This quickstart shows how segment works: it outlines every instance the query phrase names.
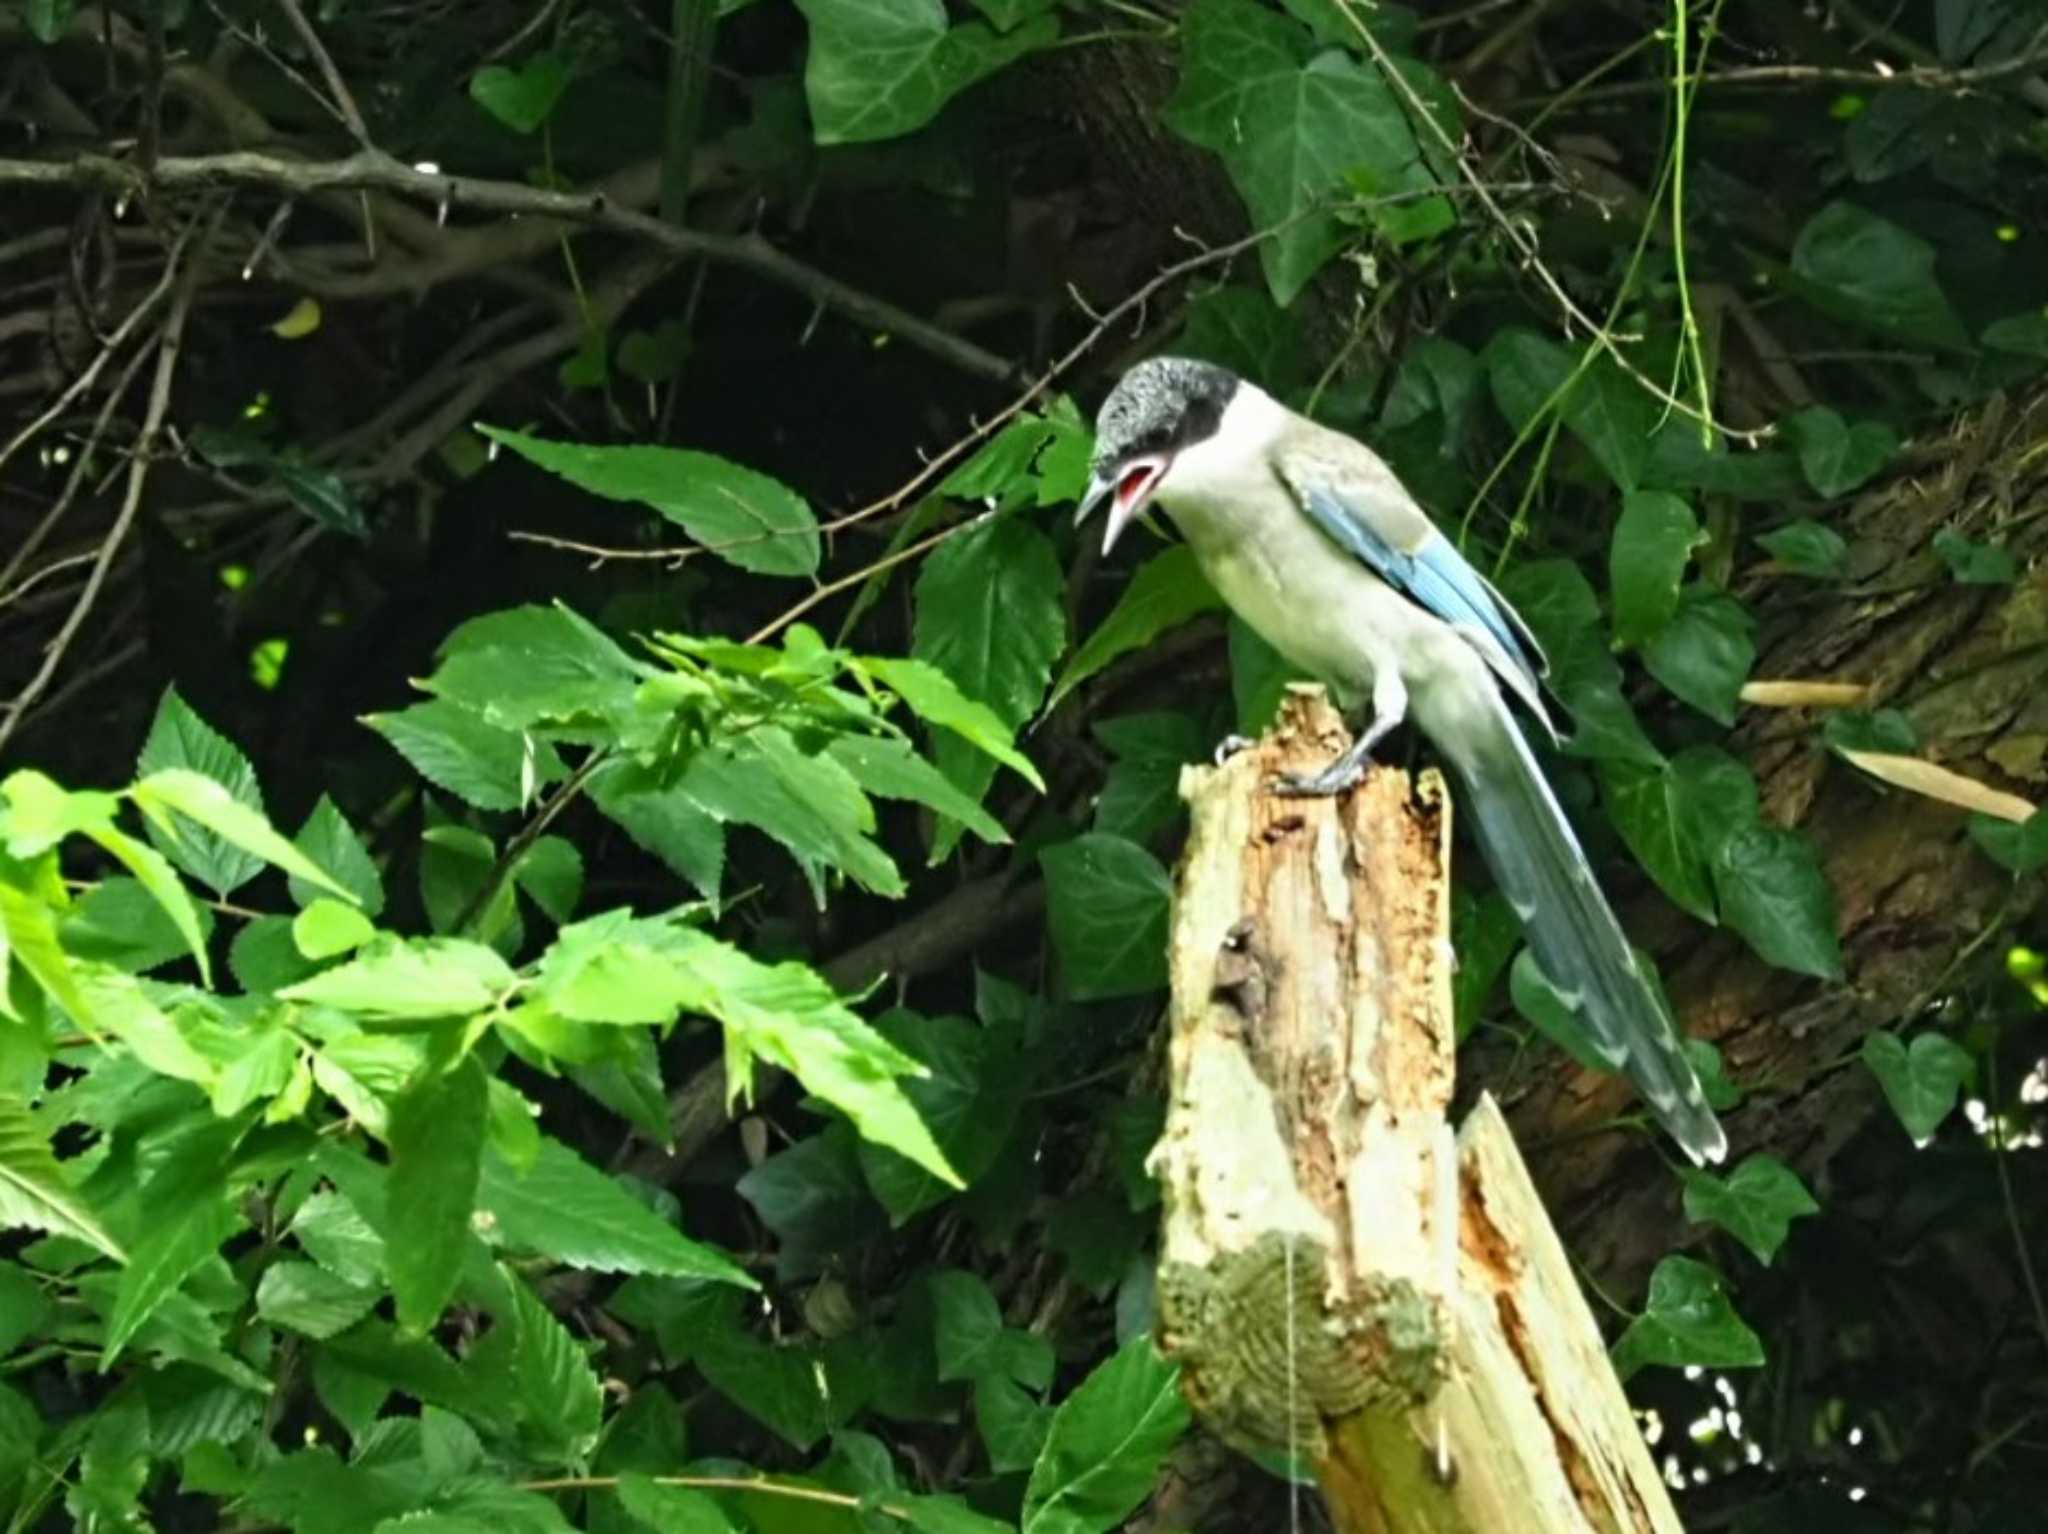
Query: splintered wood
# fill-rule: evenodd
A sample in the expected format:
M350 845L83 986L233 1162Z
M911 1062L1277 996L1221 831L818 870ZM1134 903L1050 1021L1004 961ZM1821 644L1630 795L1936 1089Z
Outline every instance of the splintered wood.
M1204 1424L1247 1453L1296 1455L1313 1465L1345 1534L1678 1534L1680 1527L1608 1361L1598 1330L1499 1112L1485 1099L1455 1141L1448 1126L1454 1051L1449 914L1450 805L1440 778L1381 768L1337 800L1273 794L1272 779L1325 766L1349 737L1318 689L1294 689L1267 738L1216 768L1186 768L1180 788L1193 814L1173 915L1169 1113L1154 1161L1165 1206L1158 1307L1160 1338Z

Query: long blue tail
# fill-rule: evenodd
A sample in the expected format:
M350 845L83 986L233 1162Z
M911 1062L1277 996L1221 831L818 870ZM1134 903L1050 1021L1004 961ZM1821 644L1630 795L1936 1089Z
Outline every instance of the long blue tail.
M1677 1028L1657 993L1645 978L1561 807L1504 703L1497 698L1489 712L1496 727L1440 742L1466 784L1465 804L1494 877L1523 923L1530 947L1546 975L1572 1005L1605 1055L1636 1084L1657 1119L1696 1164L1723 1160L1727 1139L1682 1048Z

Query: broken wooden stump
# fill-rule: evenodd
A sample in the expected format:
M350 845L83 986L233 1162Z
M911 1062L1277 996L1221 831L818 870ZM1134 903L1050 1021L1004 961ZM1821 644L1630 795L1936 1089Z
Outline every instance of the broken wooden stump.
M1318 689L1293 689L1272 732L1219 767L1183 771L1192 829L1178 874L1170 958L1172 1005L1167 1123L1154 1159L1164 1201L1158 1332L1200 1417L1227 1442L1252 1453L1288 1453L1312 1464L1344 1534L1678 1534L1680 1526L1609 1362L1598 1329L1497 1107L1485 1098L1454 1139L1446 1115L1455 1076L1449 921L1450 804L1440 777L1379 767L1341 799L1290 799L1269 791L1276 774L1323 767L1350 739Z

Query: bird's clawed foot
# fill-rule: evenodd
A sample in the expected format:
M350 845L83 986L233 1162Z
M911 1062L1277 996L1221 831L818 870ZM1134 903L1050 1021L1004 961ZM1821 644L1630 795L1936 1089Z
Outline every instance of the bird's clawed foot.
M1283 797L1330 797L1343 793L1357 784L1365 774L1369 758L1361 756L1354 760L1348 753L1321 770L1311 773L1291 773L1279 775L1272 784L1272 792Z
M1221 767L1232 757L1253 746L1255 742L1252 738L1239 734L1233 733L1225 736L1218 742L1213 754L1214 766Z

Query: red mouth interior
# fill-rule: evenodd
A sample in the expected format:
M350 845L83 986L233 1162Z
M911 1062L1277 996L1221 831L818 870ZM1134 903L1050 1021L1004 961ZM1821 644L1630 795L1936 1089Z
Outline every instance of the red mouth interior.
M1154 462L1141 462L1128 469L1119 480L1116 495L1119 509L1128 512L1141 503L1164 471L1164 465Z

